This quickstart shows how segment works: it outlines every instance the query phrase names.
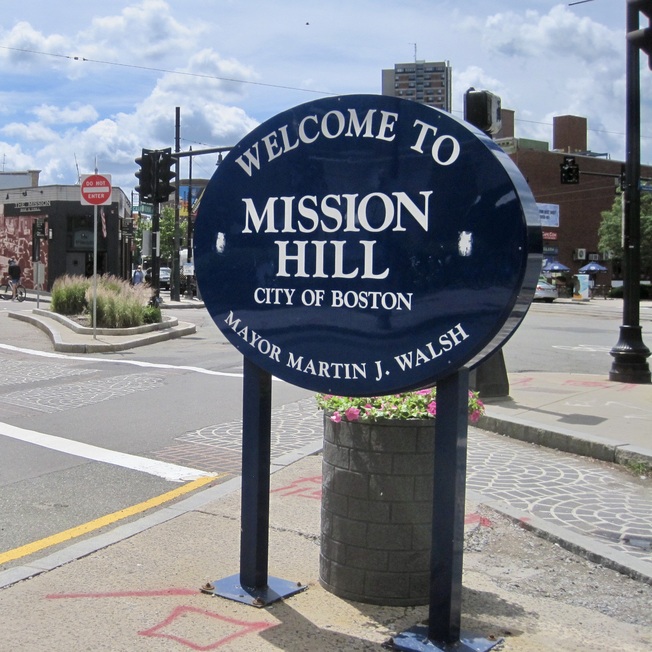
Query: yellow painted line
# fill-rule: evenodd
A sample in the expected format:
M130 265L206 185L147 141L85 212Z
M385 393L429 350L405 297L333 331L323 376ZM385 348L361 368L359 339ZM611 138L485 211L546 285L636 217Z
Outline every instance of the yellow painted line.
M135 505L104 516L89 522L0 554L0 564L9 562L83 535L160 505L199 488L214 481L225 474L213 476L201 477L178 488Z

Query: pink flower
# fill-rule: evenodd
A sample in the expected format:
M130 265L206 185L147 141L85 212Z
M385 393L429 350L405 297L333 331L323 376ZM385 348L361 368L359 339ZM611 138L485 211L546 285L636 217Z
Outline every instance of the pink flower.
M432 416L436 416L436 401L433 401L428 404L427 409L428 413Z
M355 421L359 419L360 413L360 408L350 407L346 409L345 414L347 420L350 421Z
M330 418L330 420L336 423L340 423L342 419L341 414L337 411L336 410Z
M482 414L480 410L475 410L471 413L470 417L470 421L475 424L479 421L481 414Z
M419 395L430 395L432 390L428 388L429 389L425 389L417 390L415 393Z

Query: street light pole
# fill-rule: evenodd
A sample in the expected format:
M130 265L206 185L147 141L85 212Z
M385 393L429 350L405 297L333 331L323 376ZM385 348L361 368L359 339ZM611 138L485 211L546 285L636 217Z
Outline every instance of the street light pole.
M626 150L623 225L623 322L620 328L619 340L610 353L614 359L609 376L610 380L629 383L643 384L652 382L651 375L647 359L650 355L650 351L643 342L640 321L640 58L638 45L627 39L626 44ZM627 2L627 34L639 30L639 9L634 3Z

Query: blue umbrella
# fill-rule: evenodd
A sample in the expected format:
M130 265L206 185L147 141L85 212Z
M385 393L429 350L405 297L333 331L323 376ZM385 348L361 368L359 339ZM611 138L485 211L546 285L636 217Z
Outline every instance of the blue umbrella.
M542 271L547 272L567 272L571 270L568 267L561 263L557 261L551 261L546 264L542 269Z
M589 273L606 272L607 268L595 262L591 262L578 269L579 273Z

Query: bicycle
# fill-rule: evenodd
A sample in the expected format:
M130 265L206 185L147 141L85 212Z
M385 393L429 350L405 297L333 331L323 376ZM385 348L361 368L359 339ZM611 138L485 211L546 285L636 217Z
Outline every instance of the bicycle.
M6 280L0 287L0 296L4 300L10 300L13 296L13 290L11 284ZM16 300L20 302L24 301L26 297L26 290L24 286L19 283L16 289Z

